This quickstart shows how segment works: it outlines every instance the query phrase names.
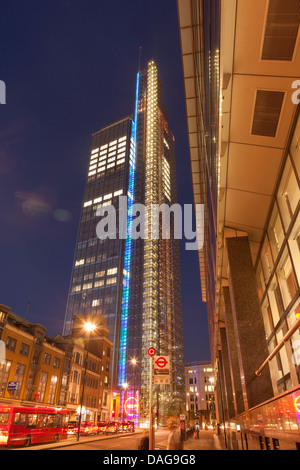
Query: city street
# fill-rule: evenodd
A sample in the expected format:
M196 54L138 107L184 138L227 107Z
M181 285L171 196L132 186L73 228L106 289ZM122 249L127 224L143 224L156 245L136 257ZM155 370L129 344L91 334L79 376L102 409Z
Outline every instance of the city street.
M115 436L98 436L82 437L78 443L76 442L76 438L72 437L65 441L61 441L60 443L51 443L39 445L33 445L29 447L24 447L14 448L14 450L99 450L105 451L109 450L113 451L128 450L137 450L139 443L143 436L143 432L141 431L133 434L119 434ZM208 431L200 430L199 439L190 438L183 442L183 450L224 450L224 446L222 438L220 439L214 431ZM166 450L168 438L170 431L168 430L160 430L155 433L155 450Z

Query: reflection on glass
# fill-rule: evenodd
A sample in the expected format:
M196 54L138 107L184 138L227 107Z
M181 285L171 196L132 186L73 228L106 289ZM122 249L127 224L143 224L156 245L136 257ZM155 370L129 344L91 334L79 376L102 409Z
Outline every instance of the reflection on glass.
M272 278L270 285L268 289L268 296L272 314L273 322L273 323L275 327L277 323L284 312L284 309L280 291L276 276L275 274Z
M295 269L298 282L298 285L300 285L300 213L299 213L291 232L288 241L289 246L294 266Z
M287 307L295 295L298 289L297 282L291 261L289 254L287 249L285 249L279 264L277 268L277 276L279 283L283 301L285 309Z
M267 237L266 236L263 246L261 254L261 260L264 276L266 283L267 283L271 274L273 267L273 260L270 248L270 245Z
M279 214L278 209L276 204L275 204L269 224L268 229L268 234L270 245L274 260L276 260L278 254L282 245L284 238L284 233Z
M290 340L292 351L292 359L293 363L297 366L300 366L300 328L298 329L297 329L293 335ZM291 310L287 316L288 329L289 328L291 328L300 317L300 297L299 297L294 304Z
M264 291L265 291L265 286L264 279L262 271L261 263L259 260L256 274L256 280L258 293L260 300L262 296Z
M272 320L272 315L269 303L268 298L266 297L263 303L262 308L263 319L267 338L269 337L274 328L273 319Z
M282 178L277 197L278 203L280 210L284 226L287 231L290 223L300 198L300 192L296 177L291 164L290 158L288 158Z

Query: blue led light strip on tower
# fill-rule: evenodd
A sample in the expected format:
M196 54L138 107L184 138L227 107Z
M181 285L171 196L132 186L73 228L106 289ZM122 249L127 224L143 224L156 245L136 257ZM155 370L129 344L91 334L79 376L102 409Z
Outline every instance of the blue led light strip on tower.
M123 284L122 293L122 300L120 334L118 370L118 379L117 383L120 387L124 384L125 380L126 357L127 343L128 316L129 304L129 295L130 273L132 249L132 241L131 237L132 223L132 212L134 189L135 167L135 156L136 134L136 129L138 106L139 80L139 73L137 74L136 89L135 110L134 121L132 124L130 148L129 174L128 187L127 212L127 237L125 241L124 264Z

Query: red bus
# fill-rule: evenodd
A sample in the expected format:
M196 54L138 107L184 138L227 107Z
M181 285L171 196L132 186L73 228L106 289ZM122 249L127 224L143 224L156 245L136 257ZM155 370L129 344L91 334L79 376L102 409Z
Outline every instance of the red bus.
M57 442L68 437L68 423L70 415L70 410L51 407L44 407L0 406L0 446L17 445L24 445L28 446L32 444L54 441Z

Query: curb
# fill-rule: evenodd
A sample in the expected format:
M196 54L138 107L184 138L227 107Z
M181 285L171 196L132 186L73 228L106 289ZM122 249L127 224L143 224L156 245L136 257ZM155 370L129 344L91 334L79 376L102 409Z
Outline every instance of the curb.
M66 447L93 442L105 440L115 439L117 437L127 437L131 435L138 435L142 434L142 431L136 431L132 433L112 434L111 436L98 436L82 437L79 441L75 440L71 442L68 442L68 439L62 441L58 443L46 443L43 445L34 445L30 447L14 448L11 450L54 450L60 448Z

